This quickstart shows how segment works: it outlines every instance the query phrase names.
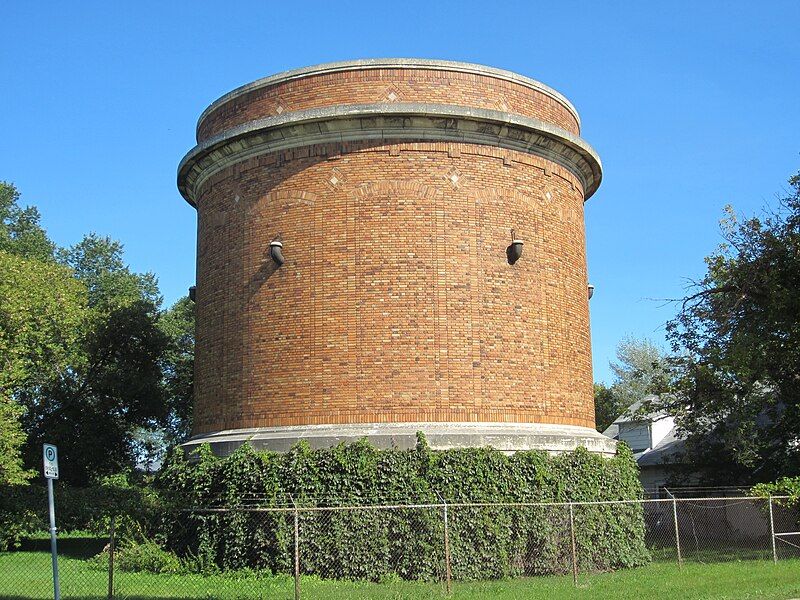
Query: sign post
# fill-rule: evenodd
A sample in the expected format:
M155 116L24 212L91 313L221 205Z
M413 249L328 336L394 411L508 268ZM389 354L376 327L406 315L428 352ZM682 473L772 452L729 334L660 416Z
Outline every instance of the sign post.
M60 589L58 569L54 499L53 480L59 478L57 446L48 444L43 444L43 457L44 475L47 480L48 490L48 499L51 545L52 562L54 589L54 596L55 600L60 600Z

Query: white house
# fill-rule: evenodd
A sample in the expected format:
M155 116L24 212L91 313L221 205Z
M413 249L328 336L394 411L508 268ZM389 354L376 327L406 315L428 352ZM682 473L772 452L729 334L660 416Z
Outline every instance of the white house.
M640 468L640 479L645 490L652 492L665 487L668 477L667 465L680 459L681 450L684 443L677 435L674 418L664 413L650 413L638 414L643 403L656 397L653 396L648 396L632 405L602 433L613 439L626 442L633 450Z

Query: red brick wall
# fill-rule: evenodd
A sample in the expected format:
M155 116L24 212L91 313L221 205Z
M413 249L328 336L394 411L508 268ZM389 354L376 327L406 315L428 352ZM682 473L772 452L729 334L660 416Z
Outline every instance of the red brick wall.
M199 215L195 434L232 428L304 424L415 421L489 421L594 425L582 190L577 180L565 169L532 155L471 144L383 143L308 148L254 158L217 173L201 188L197 201ZM522 258L512 267L505 258L512 228L525 243ZM277 270L268 257L270 240L281 236L286 263ZM267 110L268 100L246 111L248 119ZM429 77L427 72L399 71L409 77ZM417 91L404 101L428 101ZM286 109L299 108L292 99Z
M386 68L334 72L291 80L247 93L220 106L204 119L198 131L198 142L232 127L257 118L271 116L304 109L324 107L340 104L363 104L389 102L389 97L393 92L396 102L420 102L459 105L510 112L547 121L578 135L579 126L573 114L561 103L547 95L520 84L491 76L440 70L412 69L390 69Z

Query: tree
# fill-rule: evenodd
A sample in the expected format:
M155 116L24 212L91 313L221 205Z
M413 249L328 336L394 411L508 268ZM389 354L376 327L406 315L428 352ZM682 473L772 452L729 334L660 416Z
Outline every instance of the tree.
M664 383L668 373L668 358L651 340L626 337L619 342L616 352L616 360L609 363L615 377L611 387L601 383L596 383L594 388L596 429L602 432L618 417L635 403L641 401L649 395L658 393L664 389Z
M40 225L40 215L34 207L23 208L18 205L19 193L12 184L0 181L0 484L24 483L33 474L23 468L21 450L26 439L20 420L25 412L15 393L19 386L35 384L41 381L45 373L60 369L71 338L71 323L80 293L76 286L70 285L69 273L52 265L55 247Z
M21 406L5 394L0 394L0 486L18 484L23 484L33 477L34 471L24 469L21 450L26 440L26 436L21 426L20 419L24 411Z
M165 425L169 413L162 364L163 358L170 341L158 326L161 298L155 277L151 274L133 273L125 263L122 244L109 238L90 234L70 248L57 251L57 259L72 272L73 280L85 287L87 308L80 323L75 328L74 355L68 369L39 386L22 390L19 395L27 409L23 421L29 436L26 455L29 464L37 463L39 443L51 441L61 446L61 469L64 478L72 483L84 484L94 477L133 467L136 462L136 449L140 430L154 430Z
M26 438L20 420L27 415L22 400L26 390L42 390L52 379L63 375L75 358L75 346L81 322L85 315L86 289L73 278L69 270L53 262L44 262L0 251L0 483L20 483L26 479L27 474L22 466L21 450Z
M151 273L133 273L125 263L122 244L108 237L104 237L89 233L78 243L67 249L62 249L57 252L59 261L73 269L76 278L85 284L88 289L89 306L94 309L101 315L121 306L142 301L160 307L162 300L155 275Z
M59 444L62 477L71 483L83 484L98 476L133 467L142 449L153 449L168 431L175 440L185 435L190 417L193 317L180 302L163 316L157 280L152 273L135 273L126 265L121 243L92 233L70 248L59 249L47 237L35 207L20 208L19 195L13 185L0 183L0 483L24 480L26 471L20 461L20 447L28 467L39 465L42 441Z
M189 437L192 421L195 332L195 322L194 303L187 296L178 301L160 316L158 323L160 329L170 341L162 358L162 369L164 374L169 414L165 439L167 444L181 443Z
M616 352L617 361L609 364L615 375L615 380L612 387L612 393L623 410L638 401L651 394L657 393L662 387L667 366L667 359L664 353L650 340L627 337L619 342Z
M725 243L706 259L707 273L681 302L678 314L668 325L668 336L679 358L672 363L674 378L670 394L662 395L658 406L675 415L679 427L687 437L687 451L709 480L747 483L800 474L800 267L800 174L790 179L790 191L776 210L762 216L741 219L729 207L721 228Z
M27 207L23 208L18 205L19 193L14 185L0 181L0 250L5 252L32 259L48 262L54 259L55 245L49 239L40 224L40 215L36 207Z
M596 428L599 432L604 432L629 405L623 405L615 395L612 388L602 383L594 383L595 424Z
M61 446L60 465L65 479L74 484L86 484L93 478L133 467L136 461L135 451L136 435L139 428L156 429L167 420L167 408L160 361L170 340L157 328L157 311L152 304L142 300L111 310L104 319L89 318L76 347L78 355L68 370L39 388L27 391L23 394L28 410L24 421L29 437L28 461L35 465L41 443L49 440Z

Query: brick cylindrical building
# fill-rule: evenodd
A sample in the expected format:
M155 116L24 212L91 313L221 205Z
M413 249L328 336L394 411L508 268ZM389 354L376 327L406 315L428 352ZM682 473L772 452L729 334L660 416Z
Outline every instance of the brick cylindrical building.
M381 447L413 445L416 431L425 432L433 448L491 445L505 451L536 448L558 451L584 445L597 452L614 453L613 443L594 431L594 422L583 204L601 182L601 164L594 150L579 137L580 122L574 107L560 94L538 82L510 72L477 65L441 61L394 59L334 63L286 72L245 85L214 102L199 119L196 147L181 162L177 181L182 195L198 209L197 318L194 430L190 445L209 441L218 453L227 453L247 439L255 446L283 450L301 438L317 446L366 437Z

